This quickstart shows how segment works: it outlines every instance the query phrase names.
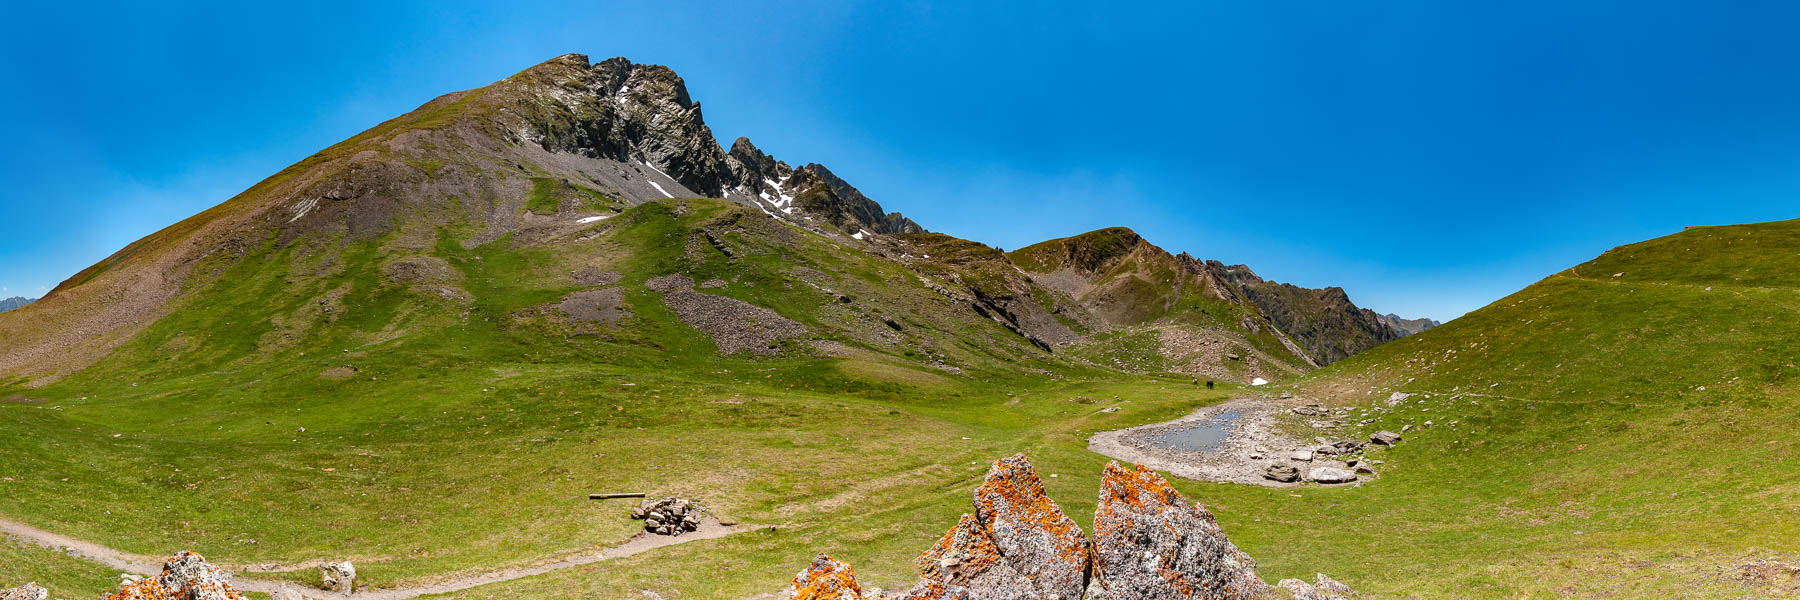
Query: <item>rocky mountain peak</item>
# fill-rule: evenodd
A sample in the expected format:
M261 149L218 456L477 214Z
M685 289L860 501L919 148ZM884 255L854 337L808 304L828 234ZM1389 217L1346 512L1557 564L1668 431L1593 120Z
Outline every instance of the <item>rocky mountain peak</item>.
M704 121L700 103L693 101L680 75L662 65L637 65L624 58L613 58L589 65L586 55L566 54L526 70L509 80L524 88L519 111L527 116L523 137L549 151L642 164L663 173L694 194L732 200L757 207L777 217L805 227L831 227L853 235L924 232L924 228L897 213L891 213L823 166L815 163L796 168L772 157L741 136L725 151Z

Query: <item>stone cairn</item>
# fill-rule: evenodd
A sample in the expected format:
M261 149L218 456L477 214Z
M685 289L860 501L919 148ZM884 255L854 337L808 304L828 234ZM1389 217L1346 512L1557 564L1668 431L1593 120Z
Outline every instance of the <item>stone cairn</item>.
M1104 469L1092 540L1044 492L1041 479L1022 453L995 462L974 494L974 513L967 514L914 563L922 579L911 588L895 594L861 589L850 565L821 554L795 578L788 600L1254 600L1280 594L1254 574L1255 561L1229 541L1209 510L1189 502L1160 475L1139 465L1129 469L1111 461ZM1344 585L1321 574L1314 585L1288 578L1278 585L1296 600L1347 600L1354 594Z
M659 500L646 499L630 514L633 519L645 520L645 531L660 535L677 536L683 533L697 531L703 510L699 504L683 499L666 497Z

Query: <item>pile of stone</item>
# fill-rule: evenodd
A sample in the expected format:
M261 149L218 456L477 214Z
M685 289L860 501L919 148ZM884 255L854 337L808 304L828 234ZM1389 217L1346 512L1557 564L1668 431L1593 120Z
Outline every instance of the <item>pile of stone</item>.
M0 590L0 600L45 600L48 596L48 591L34 583L27 583L22 586L8 590Z
M849 565L821 554L795 578L789 600L1024 600L1029 599L1096 600L1202 599L1249 600L1267 595L1273 589L1254 573L1255 561L1232 544L1209 511L1188 501L1161 476L1141 466L1126 468L1113 461L1105 467L1091 540L1044 492L1041 480L1023 454L996 461L974 495L974 512L966 515L914 563L922 579L911 588L894 594L860 588ZM1291 580L1281 583L1294 597L1312 600L1345 600L1349 590L1321 575L1317 585Z
M630 514L633 519L645 520L645 531L660 535L677 536L683 533L696 531L699 527L703 510L699 504L688 500L671 497L666 497L659 500L646 499Z
M244 596L229 585L227 573L206 562L201 555L191 552L181 552L167 559L160 574L155 577L143 579L125 586L118 592L110 596L105 600L161 600L170 599L193 600L246 600Z

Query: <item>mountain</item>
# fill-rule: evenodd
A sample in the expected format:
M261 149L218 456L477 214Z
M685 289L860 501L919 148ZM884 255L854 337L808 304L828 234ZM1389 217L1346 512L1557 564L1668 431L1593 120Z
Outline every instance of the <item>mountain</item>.
M11 298L0 299L0 312L4 312L22 307L35 301L35 299L29 299L22 297L9 297Z
M1275 323L1294 338L1305 351L1322 365L1332 363L1402 336L1375 312L1354 305L1342 288L1334 287L1312 289L1264 280L1244 265L1226 265L1209 260L1209 266L1259 308Z
M1428 318L1406 319L1392 313L1379 316L1382 322L1392 329L1401 337L1415 334L1442 324L1441 322Z
M722 341L754 328L748 339L719 342L719 351L773 352L784 339L831 340L895 356L911 345L928 366L1012 368L1022 352L1053 363L1145 372L1179 372L1241 382L1302 373L1375 342L1356 327L1307 321L1340 313L1292 309L1207 262L1169 254L1122 228L1046 242L1007 255L977 243L931 233L899 213L890 212L820 163L790 166L739 137L727 151L717 143L680 77L666 67L565 54L484 88L448 94L295 164L221 205L146 237L64 282L37 304L31 319L0 320L0 335L20 342L0 352L0 372L44 384L84 369L132 343L191 359L191 365L270 360L323 342L324 325L366 315L360 343L386 343L483 318L625 340L611 331L658 312L634 304L625 291L676 273L700 283L774 281L781 292L701 285L745 304L718 305L677 319ZM522 295L492 300L469 267L480 251L527 256L512 271L485 275L513 280ZM755 309L797 324L779 327L718 317ZM238 330L233 344L193 337L222 328ZM651 226L671 229L666 239L635 237ZM819 298L855 298L844 306L815 306ZM186 322L180 331L157 333L152 324ZM1332 305L1359 315L1339 291ZM597 302L598 322L579 319ZM395 309L394 293L411 298Z
M66 280L30 307L0 314L0 466L8 479L0 518L145 554L194 550L227 564L315 565L321 556L354 556L368 589L399 589L609 548L643 530L624 507L571 501L595 485L696 498L719 519L780 526L722 541L734 575L642 584L621 580L667 569L609 568L582 574L585 596L675 585L679 597L750 597L791 579L798 536L895 556L940 533L942 497L970 480L962 465L1032 448L1091 499L1100 470L1083 468L1082 432L1184 413L1237 387L1208 391L1201 378L1240 384L1309 372L1317 362L1207 262L1166 252L1126 229L1101 230L1011 252L932 231L883 207L820 163L782 163L745 140L719 146L680 77L667 68L565 55L478 89L447 94L293 164L223 203L136 241ZM0 561L0 578L69 582L56 557ZM653 553L698 565L712 543ZM858 544L852 538L876 529L895 532L895 543ZM565 594L529 589L499 592L514 598ZM317 580L311 565L278 577ZM910 558L871 562L909 570Z
M1230 286L1216 267L1185 254L1173 255L1126 228L1111 228L1043 242L1008 253L1007 257L1034 282L1054 292L1060 306L1078 307L1091 330L1154 331L1153 339L1135 341L1158 349L1169 359L1169 370L1229 379L1267 377L1297 373L1318 367L1317 362L1255 305ZM1059 312L1070 313L1078 311L1062 307Z

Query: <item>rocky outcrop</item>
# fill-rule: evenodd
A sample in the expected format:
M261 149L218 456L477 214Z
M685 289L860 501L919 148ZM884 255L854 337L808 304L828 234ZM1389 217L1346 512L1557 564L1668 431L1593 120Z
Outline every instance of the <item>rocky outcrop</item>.
M1268 588L1254 573L1255 561L1231 543L1208 510L1189 503L1157 473L1139 466L1129 470L1112 461L1105 467L1094 525L1095 588L1107 597L1121 600L1187 598L1249 600Z
M825 554L819 554L813 560L810 566L798 574L793 583L793 588L786 597L789 600L863 600L865 597L850 565L830 558Z
M182 552L167 559L160 574L155 577L141 580L123 587L120 591L110 596L105 600L246 600L244 596L230 586L226 573L208 563L198 554L191 552Z
M976 600L1023 600L1048 597L1077 598L1083 589L1089 557L1085 533L1045 494L1040 477L1022 453L1002 459L991 466L983 483L974 493L975 514L967 514L935 545L915 561L925 582L967 587Z
M0 600L45 600L48 596L48 591L33 582L8 590L0 590Z
M975 493L976 513L966 515L915 562L923 580L900 594L863 595L848 565L821 554L797 577L788 598L894 598L906 600L968 599L1149 600L1250 600L1264 597L1272 589L1255 574L1255 561L1232 544L1209 511L1188 501L1160 475L1139 465L1128 469L1112 461L1104 469L1091 542L1043 491L1041 481L1022 453L996 461ZM1286 579L1280 584L1297 600L1348 600L1350 588L1321 574L1315 584Z
M784 220L817 220L851 234L867 234L924 233L925 229L897 212L884 212L881 206L822 165L815 163L796 168L776 160L756 147L746 138L739 137L733 144L725 160L728 179L720 197L752 204Z
M1264 280L1244 265L1225 265L1217 261L1206 261L1209 265L1321 365L1327 365L1386 342L1398 339L1401 335L1372 310L1357 307L1340 287L1314 289Z

